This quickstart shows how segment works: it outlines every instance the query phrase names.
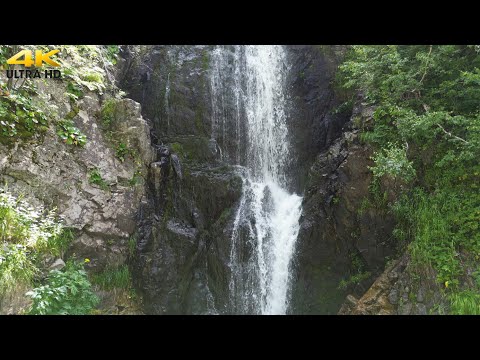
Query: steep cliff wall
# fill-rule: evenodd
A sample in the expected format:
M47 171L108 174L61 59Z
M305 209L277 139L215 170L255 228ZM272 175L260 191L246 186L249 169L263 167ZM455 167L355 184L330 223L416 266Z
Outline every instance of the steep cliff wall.
M7 185L10 192L24 197L32 204L58 209L58 214L64 219L65 225L75 231L75 238L64 258L90 259L86 267L90 273L99 273L108 268L113 269L125 265L129 256L128 241L136 230L136 213L145 193L145 183L139 174L146 173L147 167L153 159L150 136L150 127L142 117L139 104L129 99L118 100L112 108L114 129L109 136L119 139L138 155L135 159L127 158L122 161L116 155L116 151L103 128L101 116L101 105L104 97L93 91L85 91L81 99L72 103L65 94L67 83L60 81L42 81L38 79L36 97L57 107L58 119L68 118L86 135L87 141L84 147L65 144L57 134L57 126L53 119L46 131L28 140L11 141L8 145L0 145L0 182ZM110 306L117 310L112 302L112 294L100 291L105 309ZM102 186L91 182L92 171L96 171L103 180ZM9 313L18 311L12 304L4 303L2 311ZM52 258L47 261L47 267L57 259Z
M232 167L220 160L220 150L215 138L211 137L211 105L209 81L209 46L155 46L145 48L133 47L124 49L125 62L124 66L123 87L129 95L144 105L143 114L153 121L153 142L157 152L156 162L151 164L149 175L149 201L140 209L139 238L135 263L135 277L137 286L144 295L145 310L149 313L211 313L225 308L229 271L228 265L229 235L233 220L234 209L241 195L241 180Z
M359 138L361 127L366 127L371 121L372 109L364 106L359 98L353 112L351 120L345 124L342 135L327 149L319 153L310 170L304 200L300 231L297 242L297 257L295 263L292 300L292 313L336 313L348 292L363 294L372 282L376 274L383 270L386 257L394 253L391 238L394 223L392 218L383 207L377 207L370 187L372 175L368 167L372 165L371 157L372 152Z

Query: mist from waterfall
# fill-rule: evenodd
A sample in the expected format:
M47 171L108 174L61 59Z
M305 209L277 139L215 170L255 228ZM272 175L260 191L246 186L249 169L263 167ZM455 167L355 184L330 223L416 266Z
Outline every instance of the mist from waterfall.
M217 46L212 53L211 87L212 91L212 138L216 138L224 154L229 154L230 161L238 164L243 183L243 194L235 218L231 240L230 263L231 274L229 282L229 304L228 313L247 314L284 314L288 311L291 265L298 233L302 198L287 191L287 179L285 170L289 157L285 79L288 69L285 52L282 46L271 45ZM227 124L232 124L234 141L229 145L226 140ZM227 100L233 105L234 111L230 115L225 109Z

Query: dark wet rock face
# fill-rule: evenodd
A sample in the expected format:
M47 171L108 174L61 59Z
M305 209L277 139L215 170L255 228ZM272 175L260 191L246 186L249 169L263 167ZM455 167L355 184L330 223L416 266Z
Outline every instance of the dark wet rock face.
M371 110L358 103L351 120L344 127L342 136L329 147L318 155L310 170L303 203L303 213L300 221L301 225L297 241L297 256L294 266L294 273L292 303L292 313L337 313L348 292L359 295L363 294L373 282L374 276L383 270L385 258L393 253L392 234L394 223L393 218L380 207L372 206L369 187L373 178L368 167L373 165L370 159L372 153L370 149L360 142L358 124L366 124L370 121Z
M210 106L211 102L208 73L210 51L213 46L175 46L158 45L154 46L134 46L124 47L122 53L124 60L122 64L122 72L119 76L121 87L127 91L129 96L142 104L143 115L153 121L156 138L163 142L169 142L164 138L179 135L190 135L210 137L211 123Z
M349 119L351 111L336 111L343 101L334 90L335 72L343 51L343 47L300 45L287 46L288 61L291 67L288 78L288 87L290 104L289 111L289 130L292 155L295 159L289 174L292 181L292 190L298 193L304 192L310 167L319 153L329 146L341 135L343 126Z
M157 155L149 170L148 201L143 202L139 212L137 254L134 263L134 280L144 299L145 312L154 314L228 312L229 259L233 221L242 191L242 182L233 166L238 160L241 165L245 160L233 136L233 125L227 121L223 133L212 133L212 91L210 81L212 46L162 46L146 46L124 47L119 76L121 85L128 95L142 104L143 115L153 123L152 137ZM368 190L370 175L368 169L370 152L359 141L351 125L344 126L350 118L351 111L334 111L342 102L334 90L333 83L341 47L286 46L289 74L287 78L288 118L291 164L287 172L291 190L305 195L293 275L292 313L334 313L338 310L348 290L338 290L339 282L358 269L373 272L383 265L383 258L388 252L388 234L391 230L391 220L373 211L360 215L356 212ZM233 101L223 94L224 113L228 119L233 119ZM364 292L372 281L370 277L356 286L356 293ZM232 68L227 60L224 71L224 81L229 81ZM247 246L243 251L248 256Z
M241 195L241 180L232 172L217 172L215 168L188 169L181 179L175 171L172 159L175 154L171 154L169 163L171 167L158 170L158 163L155 163L154 184L150 189L151 201L143 205L140 216L138 251L134 267L138 284L144 295L145 312L170 314L189 313L206 313L222 307L221 302L227 301L219 295L226 285L226 274L228 274L228 233L224 231L236 203ZM216 302L212 302L214 291ZM212 304L206 303L211 298Z

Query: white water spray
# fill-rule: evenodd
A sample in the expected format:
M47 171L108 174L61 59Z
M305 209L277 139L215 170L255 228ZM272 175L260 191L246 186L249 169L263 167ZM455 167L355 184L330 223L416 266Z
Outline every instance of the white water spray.
M274 314L285 314L288 309L288 296L290 285L290 268L298 233L302 198L286 191L287 181L284 169L289 159L288 131L286 122L285 79L287 68L283 46L235 46L233 59L229 64L227 51L221 45L214 50L212 78L212 94L217 96L212 101L221 101L224 107L224 90L220 96L219 86L223 83L220 73L232 62L234 67L230 82L236 111L235 115L236 139L237 146L235 159L239 162L241 150L240 146L245 146L245 165L242 172L243 184L243 194L234 223L230 261L231 274L230 285L230 312L239 313ZM213 104L213 130L220 128L218 107ZM241 133L240 121L246 121L244 137Z

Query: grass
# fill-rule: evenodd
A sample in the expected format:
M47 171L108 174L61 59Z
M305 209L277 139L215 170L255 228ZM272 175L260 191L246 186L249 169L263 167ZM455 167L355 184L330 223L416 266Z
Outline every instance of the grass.
M450 313L459 315L464 314L480 314L480 285L477 280L478 272L469 273L468 269L477 264L480 251L480 242L478 236L478 209L480 202L478 194L470 193L453 187L447 190L429 194L417 188L409 194L402 197L393 208L399 222L395 234L401 240L411 238L411 242L408 246L408 250L411 256L410 273L418 275L418 281L424 282L430 279L435 279L437 284L450 302Z
M100 112L102 121L104 127L109 128L110 128L113 123L115 119L115 113L117 101L113 98L108 98L103 104Z
M448 282L445 287L455 288L459 283L458 277L462 274L458 253L458 244L452 226L454 214L451 207L450 195L439 193L435 195L429 195L421 190L415 190L410 194L403 197L394 207L395 214L400 220L400 225L404 224L404 230L399 232L414 239L409 246L413 267L417 273L422 273L431 267L437 272L437 281L442 284Z
M75 230L71 228L63 228L61 232L56 236L50 238L47 244L47 249L51 254L56 256L63 257L65 252L75 238Z
M137 239L135 235L133 235L129 238L128 243L128 253L130 257L134 255L136 247Z
M96 274L92 276L92 283L96 285L105 290L122 289L129 289L131 284L131 278L129 270L127 265L123 265L117 268L107 268L102 273Z
M471 290L465 290L460 292L454 293L450 295L450 300L451 306L450 313L454 315L480 315L480 294Z

